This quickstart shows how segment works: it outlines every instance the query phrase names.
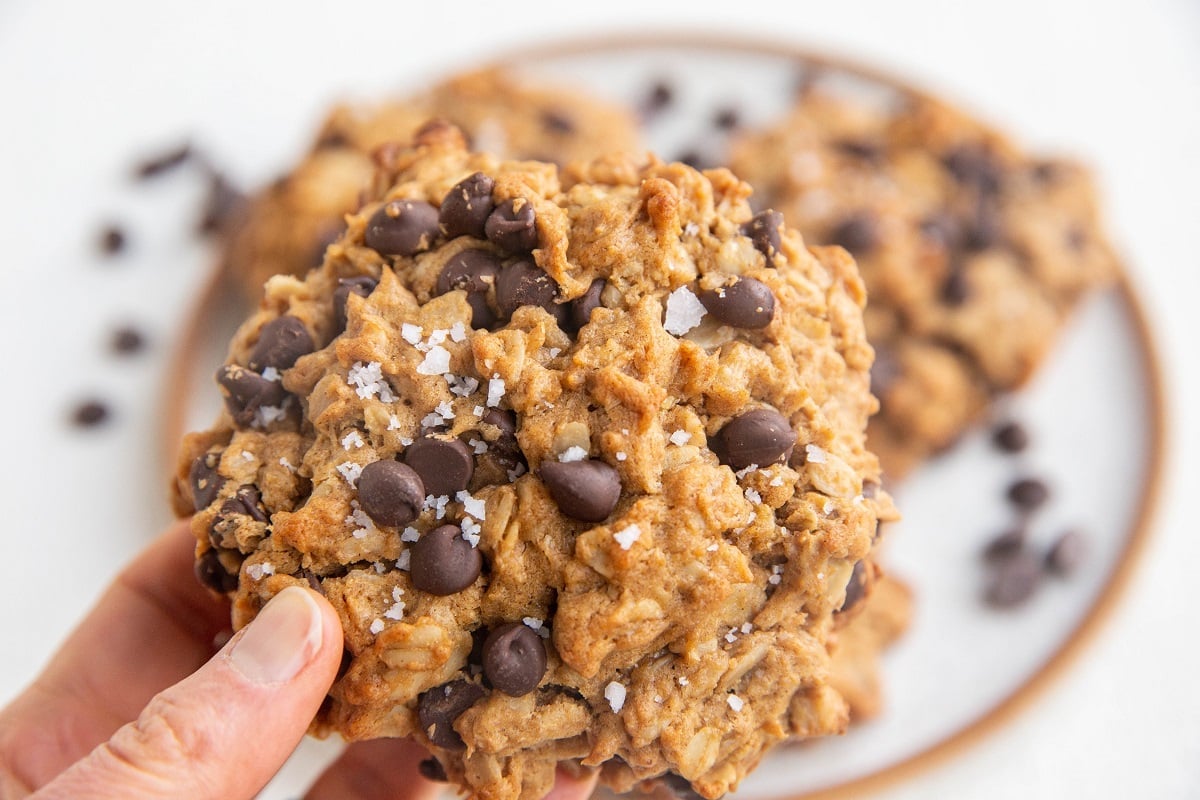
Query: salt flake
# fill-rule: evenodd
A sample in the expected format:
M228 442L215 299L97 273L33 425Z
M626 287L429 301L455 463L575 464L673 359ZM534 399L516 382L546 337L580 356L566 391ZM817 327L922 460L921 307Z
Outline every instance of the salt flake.
M685 430L679 429L672 433L669 438L669 441L676 446L683 446L687 444L691 441L691 434Z
M827 455L823 449L816 445L812 444L807 444L805 448L807 462L819 464L826 463Z
M434 346L430 348L421 364L416 369L417 374L430 375L442 375L450 371L450 352L439 346Z
M626 699L627 693L626 687L618 682L612 680L605 688L604 695L614 713L619 713L623 707Z
M613 537L620 546L622 550L629 550L634 542L640 538L642 532L636 524L632 524L622 530L613 534Z
M730 708L735 712L740 712L744 706L744 701L735 694L729 694L727 697L727 702Z
M558 455L558 462L573 462L586 460L588 456L588 451L579 446L571 446Z
M693 292L686 286L681 286L668 296L663 327L669 333L676 336L682 336L695 327L699 325L706 313L706 309Z

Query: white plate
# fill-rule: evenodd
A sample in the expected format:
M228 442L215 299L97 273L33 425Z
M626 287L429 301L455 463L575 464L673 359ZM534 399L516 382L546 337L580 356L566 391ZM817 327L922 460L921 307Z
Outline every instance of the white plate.
M736 793L743 798L796 797L828 788L874 787L950 754L1005 720L1069 663L1114 603L1146 535L1143 525L1155 495L1163 432L1157 362L1132 288L1125 283L1083 305L1032 384L1003 402L996 418L1014 416L1033 433L1033 445L1019 456L999 456L982 430L966 437L952 450L892 489L905 519L889 530L887 565L916 589L915 617L910 629L885 657L886 709L878 719L854 726L846 736L775 751ZM744 126L768 122L787 108L801 75L819 65L824 79L867 98L897 87L887 77L841 62L754 43L693 40L669 42L659 38L556 45L521 55L522 69L554 81L574 81L600 95L638 105L656 80L667 80L676 90L672 107L646 127L647 143L665 158L696 151L717 158L722 137L711 122L717 109L735 107ZM1067 580L1048 582L1027 605L1004 613L988 608L980 600L985 573L978 553L985 542L1013 520L1003 492L1013 479L1029 476L1043 478L1052 488L1051 502L1037 515L1031 537L1042 547L1068 526L1085 531L1090 551L1080 571ZM205 332L185 342L190 372L173 378L172 396L187 398L169 408L167 427L173 441L179 426L204 427L211 421L218 401L210 379L240 312L212 296L202 306L226 310L191 329ZM265 800L295 797L338 747L309 740L261 796Z

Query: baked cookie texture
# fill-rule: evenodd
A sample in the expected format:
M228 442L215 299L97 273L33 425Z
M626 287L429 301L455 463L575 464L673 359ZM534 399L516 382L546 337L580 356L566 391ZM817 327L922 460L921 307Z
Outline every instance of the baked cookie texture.
M200 579L233 599L234 627L244 626L272 595L291 585L311 586L329 598L344 624L348 658L312 730L353 739L411 736L430 749L451 781L482 799L539 798L550 789L559 762L599 772L618 791L663 782L713 799L733 789L771 746L785 739L838 733L847 725L848 707L830 681L829 639L860 608L878 572L870 557L880 522L896 517L875 457L864 447L872 356L861 319L865 293L852 258L841 248L811 248L774 213L752 214L748 186L728 172L618 155L564 168L470 152L459 130L437 122L422 129L411 147L383 147L373 189L316 271L268 280L258 311L240 327L217 378L226 407L211 429L187 436L175 485L177 513L192 514Z
M770 129L745 132L732 146L731 169L756 187L755 202L777 209L814 244L841 244L854 254L870 297L865 317L868 335L877 352L872 384L882 409L872 420L868 439L890 477L899 477L928 457L950 446L1003 393L1020 387L1042 361L1072 310L1089 291L1113 281L1117 271L1115 258L1101 230L1093 184L1086 168L1070 160L1031 157L998 132L937 101L911 96L889 107L815 90L805 94L788 116Z
M878 716L885 708L885 683L882 677L881 659L890 646L904 634L911 621L914 601L912 588L897 576L888 573L882 575L861 603L859 611L849 623L839 628L831 643L832 660L831 683L848 704L852 722L859 722Z
M526 81L500 69L486 69L454 76L410 96L373 103L341 104L330 110L310 150L290 172L255 194L224 243L226 276L250 299L257 302L264 282L274 274L300 275L321 264L325 248L344 230L344 215L357 209L375 170L371 152L385 143L410 140L417 129L431 118L444 118L462 129L475 149L517 159L527 158L563 164L573 160L588 160L610 151L637 150L637 123L629 110L576 89Z

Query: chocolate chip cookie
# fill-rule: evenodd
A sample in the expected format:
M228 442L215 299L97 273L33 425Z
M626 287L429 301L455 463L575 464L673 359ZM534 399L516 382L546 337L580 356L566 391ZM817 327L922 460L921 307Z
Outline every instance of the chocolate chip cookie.
M752 214L749 187L724 169L703 172L648 156L611 155L565 168L471 152L457 128L438 123L423 127L411 147L386 147L365 202L313 272L270 278L257 312L241 326L216 377L226 407L211 429L187 437L175 489L176 510L193 516L198 574L209 587L232 598L235 627L245 625L271 596L290 585L311 586L330 599L344 626L348 657L312 729L356 739L411 736L431 750L449 780L480 798L533 800L547 793L559 762L594 771L617 790L664 780L712 799L732 790L770 747L785 739L838 733L847 724L847 704L830 683L829 638L860 607L877 571L870 559L880 521L895 517L874 456L864 448L872 356L861 322L865 293L851 257L839 247L812 251L774 214Z
M371 153L386 142L409 140L419 127L432 118L443 118L459 126L477 149L513 158L528 158L559 163L590 158L609 151L636 148L636 124L630 111L575 89L532 83L495 68L456 76L414 95L380 102L339 105L328 114L308 155L290 172L255 195L229 235L224 254L226 273L249 297L256 300L266 279L275 274L301 274L321 263L325 248L344 228L344 215L357 209L374 169Z
M927 457L951 445L980 416L997 394L1019 388L1040 364L1071 311L1090 290L1110 282L1117 272L1114 257L1101 231L1089 172L1073 161L1031 157L999 133L937 101L916 97L896 98L894 103L869 103L818 90L807 93L785 119L771 129L744 132L733 146L732 169L756 188L756 203L780 210L811 244L839 244L854 254L869 292L865 326L878 353L871 379L882 409L871 422L869 440L890 476L897 477Z
M850 622L839 629L831 644L833 656L831 682L849 705L852 721L857 722L877 716L883 708L885 690L881 676L881 657L888 647L904 634L912 618L913 593L910 587L894 575L884 574L874 585L869 595L862 602L862 610Z

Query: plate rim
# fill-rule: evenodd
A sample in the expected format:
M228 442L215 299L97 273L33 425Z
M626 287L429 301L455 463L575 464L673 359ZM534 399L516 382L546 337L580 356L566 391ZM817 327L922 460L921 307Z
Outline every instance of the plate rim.
M1135 288L1124 256L1116 245L1117 279L1109 291L1115 291L1132 326L1147 403L1148 439L1134 521L1114 564L1080 621L1043 663L1022 683L967 724L918 751L866 774L799 793L770 794L765 800L831 800L863 796L904 782L947 762L979 744L1013 721L1067 673L1112 617L1139 568L1158 519L1166 459L1168 416L1161 359L1146 307ZM564 57L613 52L623 48L681 48L708 49L791 60L797 65L835 70L884 85L915 98L931 100L957 109L987 128L998 130L995 124L959 101L923 88L880 67L804 43L761 36L690 31L609 31L590 36L570 36L543 42L516 44L472 63L469 59L441 74L448 77L479 69L504 68ZM244 302L232 287L227 260L220 254L185 317L162 379L161 455L168 474L174 475L185 429L193 359L203 348L205 321L222 301Z

